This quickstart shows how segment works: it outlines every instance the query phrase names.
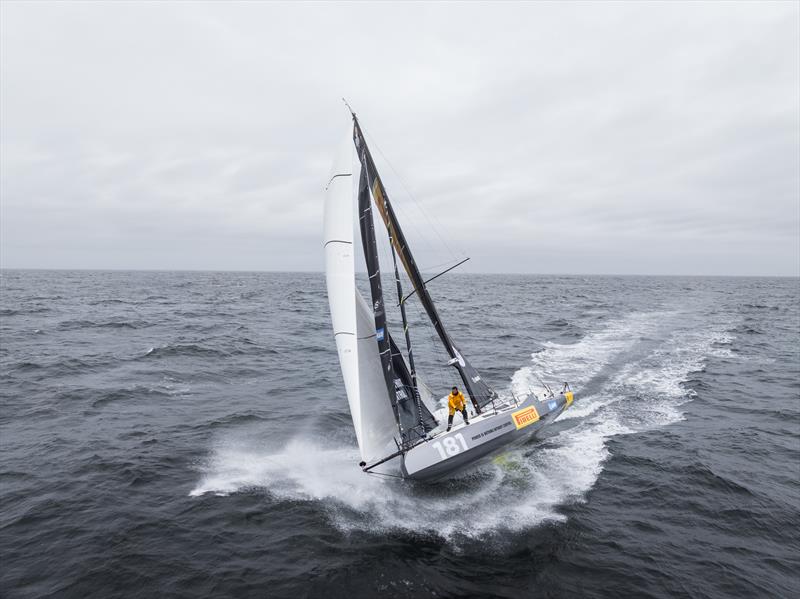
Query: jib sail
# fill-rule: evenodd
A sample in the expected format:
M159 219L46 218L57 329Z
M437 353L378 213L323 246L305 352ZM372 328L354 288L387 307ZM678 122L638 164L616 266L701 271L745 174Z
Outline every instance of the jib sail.
M397 436L397 420L392 410L381 370L381 363L375 349L375 333L373 312L355 286L354 225L355 217L352 180L358 177L360 167L353 169L352 159L353 149L351 134L348 130L347 144L342 146L327 186L325 203L324 226L327 289L334 335L350 410L362 460L369 463L383 457L395 448L394 440Z

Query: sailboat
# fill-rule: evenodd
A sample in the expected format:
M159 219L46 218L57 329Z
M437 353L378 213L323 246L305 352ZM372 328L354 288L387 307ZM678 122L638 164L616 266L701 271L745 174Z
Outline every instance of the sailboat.
M573 403L574 395L566 382L559 394L546 387L544 393L501 398L470 362L447 331L427 285L435 277L425 280L417 265L364 136L359 120L348 104L352 119L352 129L336 161L326 188L324 219L324 240L327 288L333 329L348 402L361 457L359 465L364 472L428 481L445 478L513 444L532 438ZM405 304L411 299L419 300L449 358L447 363L472 407L472 418L445 431L434 416L436 401L415 360ZM375 228L386 230L391 255L397 304L402 322L402 331L389 331L386 308L393 300L383 287ZM356 286L355 243L361 243L369 284L369 302ZM413 288L404 291L399 273L401 264ZM354 233L357 222L361 237L357 242ZM373 217L373 207L378 211L379 223Z

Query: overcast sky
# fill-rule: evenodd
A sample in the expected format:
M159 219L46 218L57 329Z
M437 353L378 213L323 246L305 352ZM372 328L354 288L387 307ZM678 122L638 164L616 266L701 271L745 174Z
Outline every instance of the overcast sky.
M359 115L423 267L463 254L473 258L463 269L480 272L800 275L800 3L637 3L301 4L249 3L0 3L1 42L0 129L0 266L10 268L322 270L322 193L336 148L351 123L340 98L345 95ZM447 238L448 252L436 232Z

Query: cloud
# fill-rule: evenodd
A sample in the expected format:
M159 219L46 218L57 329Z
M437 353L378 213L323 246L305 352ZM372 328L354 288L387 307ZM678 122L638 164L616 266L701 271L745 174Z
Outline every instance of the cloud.
M690 274L800 274L800 15L797 3L675 4L529 4L27 3L3 2L0 62L0 264L5 267L179 268L319 270L323 265L321 245L322 190L337 143L349 123L339 98L346 95L360 115L389 190L422 264L435 264L466 252L474 258L466 267L480 271Z

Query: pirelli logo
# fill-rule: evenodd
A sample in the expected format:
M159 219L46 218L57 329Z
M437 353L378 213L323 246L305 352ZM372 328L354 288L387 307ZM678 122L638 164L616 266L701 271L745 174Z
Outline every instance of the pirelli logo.
M517 429L520 429L534 423L540 419L536 408L532 406L512 413L512 418Z

